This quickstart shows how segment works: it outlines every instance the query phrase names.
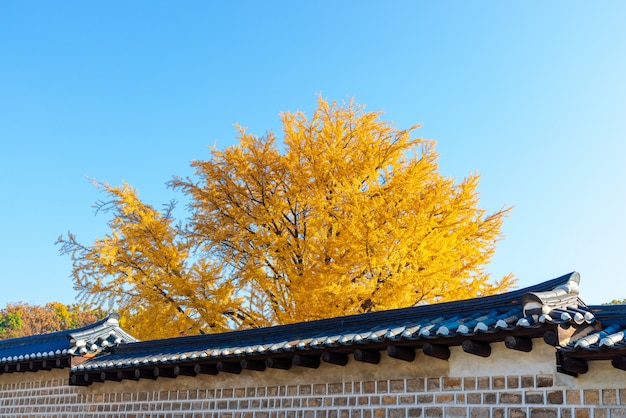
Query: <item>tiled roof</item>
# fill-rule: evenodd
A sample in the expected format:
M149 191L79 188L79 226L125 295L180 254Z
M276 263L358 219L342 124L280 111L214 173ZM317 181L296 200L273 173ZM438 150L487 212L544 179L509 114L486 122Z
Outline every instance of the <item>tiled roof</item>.
M314 367L319 364L319 359L336 364L345 364L347 354L352 354L356 360L376 362L380 351L385 350L390 356L408 360L414 357L415 349L422 349L426 354L442 358L449 356L449 346L462 346L465 351L482 356L490 355L489 342L505 341L507 347L529 352L529 339L542 336L559 325L593 326L597 318L578 298L579 273L571 273L531 287L502 294L459 301L341 317L288 325L208 335L193 336L142 342L116 347L72 368L73 383L82 384L109 379L156 377L165 374L172 378L186 368L188 373L228 371L238 373L243 368L262 370L268 367L288 368L294 365Z
M82 328L0 341L0 373L20 371L36 368L42 368L63 367L69 366L70 357L97 353L107 348L126 343L138 341L119 327L119 316L111 313L108 317L98 322Z

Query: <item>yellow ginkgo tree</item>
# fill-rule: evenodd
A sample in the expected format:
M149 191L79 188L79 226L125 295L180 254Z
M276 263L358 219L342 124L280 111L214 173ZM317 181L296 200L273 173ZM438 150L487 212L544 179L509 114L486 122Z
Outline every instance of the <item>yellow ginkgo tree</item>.
M81 246L72 235L60 239L64 251L72 254L74 280L83 295L99 301L110 300L134 316L134 320L147 334L166 316L179 325L174 332L206 332L232 327L252 327L293 322L486 295L506 290L513 284L511 275L492 283L484 268L493 256L507 208L488 215L478 204L478 176L470 175L460 183L439 173L434 143L414 136L417 125L404 131L381 119L380 112L370 112L351 102L342 106L320 98L311 118L300 112L282 114L283 134L280 142L272 132L260 137L238 127L238 143L223 150L213 149L210 158L191 162L196 171L194 178L175 178L169 185L189 198L190 215L181 226L173 226L170 211L162 214L140 201L132 188L103 186L113 198L114 214L109 235L90 246Z

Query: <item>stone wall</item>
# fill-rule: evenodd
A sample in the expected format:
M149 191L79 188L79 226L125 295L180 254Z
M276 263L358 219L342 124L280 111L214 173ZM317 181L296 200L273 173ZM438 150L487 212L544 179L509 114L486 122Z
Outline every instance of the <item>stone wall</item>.
M626 417L626 372L612 368L609 361L590 362L590 372L577 378L555 372L554 349L536 340L532 353L520 353L506 349L502 344L492 344L493 354L486 359L467 354L454 347L449 362L420 355L411 363L384 357L378 365L359 363L352 360L344 367L324 363L317 369L293 367L289 370L244 371L238 375L222 373L216 376L207 375L149 380L95 383L88 387L68 386L68 369L30 373L0 374L0 416L5 417L212 417L216 418L327 417Z

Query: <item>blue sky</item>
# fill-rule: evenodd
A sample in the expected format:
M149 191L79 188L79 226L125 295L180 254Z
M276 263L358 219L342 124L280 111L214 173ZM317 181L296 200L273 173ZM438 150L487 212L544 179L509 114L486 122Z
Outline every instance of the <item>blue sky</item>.
M135 186L144 200L157 206L179 196L164 186L173 175L190 175L189 161L209 157L208 144L224 147L234 142L234 122L260 135L269 130L280 131L279 111L314 109L317 95L341 101L352 97L404 128L422 122L420 136L437 140L441 172L460 179L472 172L481 173L481 205L490 212L511 204L514 208L489 271L497 278L513 271L523 287L576 270L580 272L582 297L589 305L626 297L626 282L623 277L626 193L626 3L619 1L436 2L294 1L220 2L194 1L26 2L0 1L0 230L0 307L15 300L41 304L52 301L75 302L69 257L58 255L55 239L70 230L85 244L105 235L107 216L94 216L91 204L104 197L90 184L88 177L119 185L123 180Z

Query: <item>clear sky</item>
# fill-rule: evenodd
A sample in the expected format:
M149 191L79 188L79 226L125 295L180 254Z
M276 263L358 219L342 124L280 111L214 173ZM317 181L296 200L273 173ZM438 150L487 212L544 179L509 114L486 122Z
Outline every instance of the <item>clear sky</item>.
M234 143L234 122L260 135L269 130L280 131L279 112L289 110L312 111L318 94L341 101L351 98L373 110L380 110L401 129L422 122L421 136L437 140L441 173L460 179L472 172L481 173L481 206L492 212L505 205L515 206L489 270L495 278L513 272L523 287L574 271L580 271L582 297L589 305L626 297L624 272L626 225L626 2L526 1L378 1L158 1L56 2L5 0L0 2L0 307L15 300L41 304L49 301L74 302L70 258L58 255L55 239L70 230L87 244L106 233L106 215L94 216L91 204L104 197L88 182L90 177L116 185L125 181L137 187L143 200L157 206L179 196L164 186L173 175L190 175L189 161L209 158L208 145L225 146Z

